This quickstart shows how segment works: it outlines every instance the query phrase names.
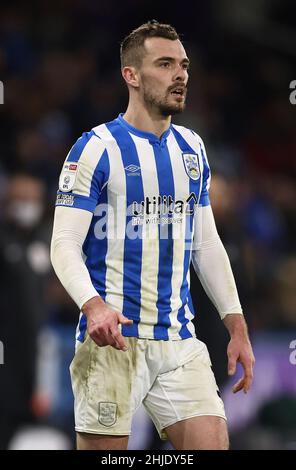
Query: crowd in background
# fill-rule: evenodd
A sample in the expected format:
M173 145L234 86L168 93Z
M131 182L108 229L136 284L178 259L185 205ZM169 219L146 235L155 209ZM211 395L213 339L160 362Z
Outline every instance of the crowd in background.
M64 291L53 272L49 260L49 247L56 190L61 166L71 146L82 133L103 122L114 119L127 106L127 91L120 74L119 43L125 35L140 24L155 17L160 21L172 23L180 33L191 62L186 112L174 119L175 123L194 129L204 139L212 172L211 199L218 229L230 257L244 310L259 359L255 388L256 400L229 396L226 363L227 334L214 309L202 291L196 278L192 275L192 293L197 312L196 325L198 336L208 344L216 376L225 396L230 416L230 430L236 431L232 445L237 448L265 447L276 448L296 447L296 369L289 361L289 344L296 336L296 183L296 108L289 100L289 83L296 78L296 33L293 26L296 4L292 1L251 1L245 6L231 0L196 1L189 12L185 5L158 6L156 10L144 2L140 9L137 1L64 1L57 2L40 2L31 7L27 4L1 6L0 23L0 78L4 85L4 104L0 106L0 220L1 300L0 339L5 345L5 365L0 365L0 447L7 447L19 426L42 424L59 430L63 435L56 441L69 449L73 444L72 398L67 370L73 351L78 309ZM285 369L281 386L274 395L263 392L263 383L275 363L274 376ZM149 427L144 445L152 447L161 445ZM138 426L143 429L144 418L141 414ZM274 389L274 381L267 382Z

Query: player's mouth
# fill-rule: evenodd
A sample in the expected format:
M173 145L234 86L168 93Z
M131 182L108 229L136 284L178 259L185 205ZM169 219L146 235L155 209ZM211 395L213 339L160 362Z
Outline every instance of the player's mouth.
M184 98L186 94L186 90L185 87L178 87L174 88L171 92L171 94L175 97L183 99Z

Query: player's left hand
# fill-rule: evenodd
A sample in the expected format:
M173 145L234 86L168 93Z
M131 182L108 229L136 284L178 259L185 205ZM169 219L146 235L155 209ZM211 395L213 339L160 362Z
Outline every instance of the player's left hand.
M255 363L255 359L250 341L247 337L239 335L232 337L228 345L227 351L228 359L228 374L231 376L235 374L236 370L237 362L241 363L244 370L244 374L235 384L232 389L233 393L235 393L243 389L244 393L247 393L250 388L252 384L253 378L253 368Z

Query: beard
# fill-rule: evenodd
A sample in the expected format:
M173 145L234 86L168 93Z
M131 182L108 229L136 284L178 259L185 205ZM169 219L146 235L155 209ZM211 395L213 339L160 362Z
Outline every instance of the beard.
M172 115L180 114L185 108L185 99L179 102L172 102L173 100L172 96L173 96L169 90L165 96L161 96L154 93L150 90L144 87L143 97L144 101L148 108L157 110L161 116L166 117ZM185 96L186 99L186 93Z

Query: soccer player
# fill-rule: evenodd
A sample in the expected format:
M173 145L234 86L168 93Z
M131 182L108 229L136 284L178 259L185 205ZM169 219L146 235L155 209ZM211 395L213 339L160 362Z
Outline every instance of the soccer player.
M241 362L245 373L234 386L234 392L241 390L248 391L251 385L254 358L228 257L217 233L209 199L210 171L203 140L194 131L171 123L171 116L183 111L185 106L189 60L174 27L153 20L132 31L123 41L121 47L121 71L129 92L129 102L126 112L110 122L96 126L89 132L83 133L69 152L61 172L55 214L51 253L52 264L61 282L81 310L77 331L76 353L70 367L75 403L75 425L78 449L127 449L133 413L143 402L162 439L168 438L176 449L227 449L229 445L224 407L218 391L206 345L196 338L193 323L194 311L190 295L189 267L191 261L206 292L216 307L231 337L228 348L229 374L234 374L237 361Z

